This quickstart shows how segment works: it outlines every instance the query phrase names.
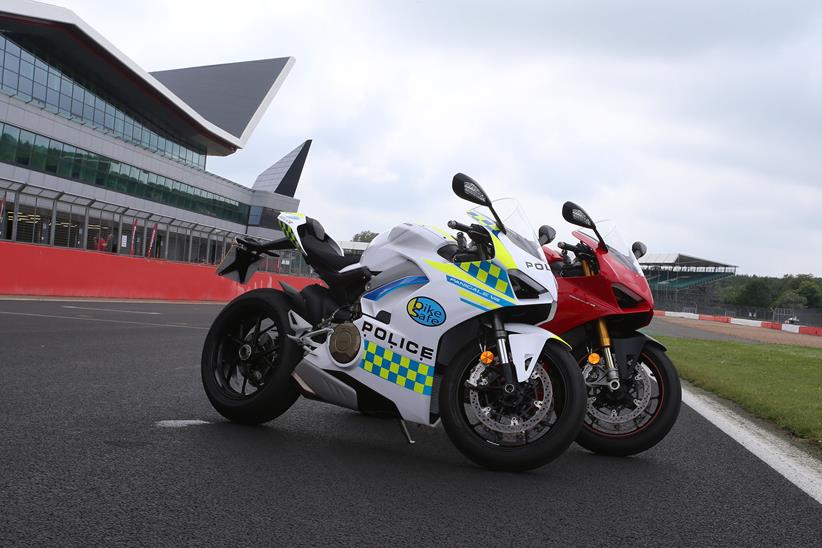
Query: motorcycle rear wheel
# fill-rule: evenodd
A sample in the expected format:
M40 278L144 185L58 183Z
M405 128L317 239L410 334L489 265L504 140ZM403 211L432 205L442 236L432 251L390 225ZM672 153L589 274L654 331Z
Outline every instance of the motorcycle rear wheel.
M639 416L618 427L623 431L616 431L615 425L600 425L587 409L583 426L576 439L577 443L592 452L613 456L628 456L646 451L661 441L670 431L677 419L681 405L681 384L674 365L662 349L651 345L646 345L643 349L638 362L646 367L652 381L656 386L655 394L651 397L642 412L644 416ZM589 398L592 395L589 388Z
M443 425L453 444L469 459L486 468L507 471L524 471L542 466L560 456L573 442L580 428L584 415L585 387L572 356L557 343L549 342L544 348L538 368L543 368L544 373L536 370L528 382L532 388L522 395L519 402L501 404L492 410L494 403L486 399L479 403L480 412L487 410L483 421L477 412L477 393L468 382L470 376L479 379L479 354L476 344L464 351L446 368L439 392L439 409ZM516 431L512 416L517 416L524 431ZM499 424L496 431L489 415ZM522 416L516 415L515 409L522 409ZM498 369L490 365L487 370Z
M287 314L289 307L288 299L279 291L271 289L259 289L245 293L226 305L214 321L207 335L202 354L201 367L202 382L207 396L215 410L230 421L245 424L260 424L274 419L289 409L298 398L299 393L291 374L300 357L299 346L286 337L290 330Z

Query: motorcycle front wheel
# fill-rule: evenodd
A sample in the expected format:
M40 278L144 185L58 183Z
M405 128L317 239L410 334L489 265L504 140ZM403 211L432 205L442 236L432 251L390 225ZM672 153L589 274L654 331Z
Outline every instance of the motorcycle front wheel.
M287 410L297 400L299 393L291 374L300 356L299 347L286 336L290 331L287 315L289 304L287 298L279 291L271 289L258 289L246 293L236 298L223 309L212 324L205 341L201 363L201 377L206 394L214 409L231 421L246 424L258 424L272 420Z
M672 428L678 416L681 404L681 384L674 365L662 349L651 345L646 345L637 359L630 379L622 380L620 389L613 394L606 386L587 386L588 398L585 420L576 441L583 447L596 453L614 456L628 456L648 450L661 441Z
M517 384L512 394L503 390L506 383L498 366L485 366L479 361L480 353L475 347L462 353L446 369L439 391L439 409L443 425L453 444L469 459L484 467L507 471L523 471L539 467L555 459L567 449L574 440L581 426L584 414L585 390L578 368L569 352L555 343L549 342L543 350L540 360L528 381Z

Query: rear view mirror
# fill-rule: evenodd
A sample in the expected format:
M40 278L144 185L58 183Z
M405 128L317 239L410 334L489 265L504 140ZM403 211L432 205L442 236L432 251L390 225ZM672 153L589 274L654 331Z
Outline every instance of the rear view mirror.
M463 173L459 173L454 176L452 183L452 188L455 194L461 198L473 203L483 206L491 207L491 202L487 195L476 181Z
M569 201L564 203L562 210L563 218L568 222L575 225L591 229L595 229L595 225L588 214L579 206L574 203Z
M644 256L647 252L647 246L643 243L639 241L635 241L632 246L632 251L635 257L639 259Z
M539 241L540 245L546 245L553 241L556 237L556 233L555 229L550 226L546 225L542 225L539 229Z

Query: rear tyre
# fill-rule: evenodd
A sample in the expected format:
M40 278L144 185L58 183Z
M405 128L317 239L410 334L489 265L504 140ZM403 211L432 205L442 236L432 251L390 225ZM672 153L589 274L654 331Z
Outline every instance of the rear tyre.
M588 401L584 424L576 440L581 446L593 452L613 456L627 456L646 451L661 441L670 431L677 419L681 405L681 384L674 365L662 349L649 344L643 348L630 381L624 382L621 389L632 391L629 400L639 400L643 404L641 408L631 410L625 407L625 403L609 399L608 389L603 387L597 389L588 387Z
M223 309L213 323L206 338L201 361L201 376L206 395L214 408L229 421L245 424L259 424L272 420L286 411L298 399L299 393L291 374L300 357L300 348L286 336L291 333L287 316L289 302L281 292L273 289L258 289L246 293L236 298Z
M517 385L515 394L506 394L502 388L505 383L497 366L482 366L475 345L462 353L446 369L439 392L439 408L444 427L453 444L469 459L484 467L507 471L523 471L539 467L557 458L573 441L581 426L584 414L585 388L577 366L568 351L552 341L544 347L541 359L529 381Z

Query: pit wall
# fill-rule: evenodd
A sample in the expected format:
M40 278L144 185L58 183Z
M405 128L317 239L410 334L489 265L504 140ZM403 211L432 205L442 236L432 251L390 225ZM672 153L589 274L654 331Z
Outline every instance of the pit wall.
M151 259L100 252L0 241L0 295L167 300L172 301L207 301L226 302L247 291L259 288L280 288L279 282L283 281L299 289L319 281L315 279L257 272L249 284L244 285L216 276L214 265L202 265Z
M818 336L822 336L822 327L814 327L779 323L755 320L742 319L725 316L718 316L680 312L674 312L655 310L654 315L659 316L717 322L752 327L758 327L765 328L793 333Z

